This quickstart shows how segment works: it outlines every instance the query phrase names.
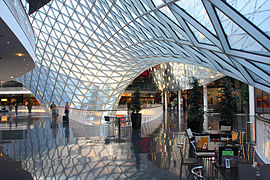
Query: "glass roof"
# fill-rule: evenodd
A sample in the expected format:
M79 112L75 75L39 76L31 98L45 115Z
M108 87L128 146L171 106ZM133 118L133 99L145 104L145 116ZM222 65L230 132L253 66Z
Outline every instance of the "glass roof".
M78 0L54 0L31 15L30 20L36 35L36 68L31 72L19 78L20 82L24 83L35 95L40 102L47 105L53 101L61 106L67 101L71 102L71 107L79 109L114 109L121 95L134 78L145 70L158 64L170 62L196 65L207 68L238 79L270 93L269 75L270 67L270 40L269 36L270 24L270 4L268 0L232 0L228 1L198 0L138 0L134 1L126 0L98 0L94 1Z
M175 63L169 62L171 63L164 63L156 66L152 68L154 81L159 89L159 90L163 91L165 89L172 91L183 90L192 88L190 84L190 81L192 77L194 77L198 79L200 85L204 85L211 82L223 77L224 75L221 73L203 67L192 65L187 64Z

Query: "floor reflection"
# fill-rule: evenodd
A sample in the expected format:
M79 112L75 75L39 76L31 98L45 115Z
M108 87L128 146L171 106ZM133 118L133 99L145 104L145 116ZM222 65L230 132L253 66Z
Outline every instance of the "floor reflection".
M44 113L22 113L17 116L13 114L0 114L1 118L0 127L0 154L21 166L24 171L30 173L34 179L148 179L190 179L190 167L181 162L181 155L176 145L180 143L185 143L186 139L184 135L185 123L184 117L178 118L178 114L172 111L168 111L164 116L147 124L144 124L140 130L133 130L129 127L121 127L120 129L112 124L100 126L87 126L71 120L69 123L62 123L59 117L57 122L51 121L51 116ZM254 146L251 144L240 147L240 160L244 160L250 162L254 159ZM240 138L241 144L245 144L244 130ZM0 158L0 169L3 166Z
M0 132L2 133L1 140L2 153L14 161L20 163L23 169L30 173L34 179L179 179L179 168L180 166L178 149L173 146L182 135L179 132L179 126L175 121L179 121L169 115L164 119L146 125L140 130L133 130L127 127L121 127L120 131L118 127L110 126L89 127L72 121L68 124L64 124L59 121L55 125L50 116L29 116L26 114L17 118L14 116L8 117L7 122L1 122ZM6 128L8 120L11 121L11 128ZM166 120L166 126L164 125Z

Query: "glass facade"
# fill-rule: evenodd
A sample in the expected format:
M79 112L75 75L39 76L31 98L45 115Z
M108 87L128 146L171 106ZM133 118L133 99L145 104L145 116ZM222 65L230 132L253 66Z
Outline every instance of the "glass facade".
M256 105L256 113L269 113L270 111L270 94L263 91L259 89L256 89L255 93Z
M269 0L251 1L242 1L232 0L228 1L200 0L177 1L173 0L99 0L95 1L89 0L54 0L34 13L30 17L36 37L36 65L35 70L17 79L30 89L42 104L47 105L53 101L63 107L66 101L71 102L71 108L91 110L109 110L114 109L126 87L131 83L134 78L147 69L162 63L171 62L198 65L228 75L270 93L269 75L270 71L270 42L269 38L270 30L270 4Z

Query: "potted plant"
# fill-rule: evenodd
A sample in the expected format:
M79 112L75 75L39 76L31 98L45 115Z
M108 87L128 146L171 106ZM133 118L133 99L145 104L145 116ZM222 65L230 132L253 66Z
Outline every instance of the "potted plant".
M141 120L142 114L138 112L142 111L141 110L141 108L140 93L138 87L133 94L132 97L130 108L132 112L131 114L132 128L135 129L140 129L141 127Z

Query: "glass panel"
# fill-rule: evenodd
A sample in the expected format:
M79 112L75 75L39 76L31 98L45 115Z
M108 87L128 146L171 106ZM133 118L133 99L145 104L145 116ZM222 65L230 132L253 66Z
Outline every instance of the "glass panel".
M228 0L227 3L231 5L233 7L248 19L256 25L262 30L269 35L270 35L270 1L268 0L243 0L239 1L233 0Z
M260 53L261 51L268 52L263 46L262 46L245 31L241 28L224 14L224 13L217 9L217 12L220 19L223 27L228 37L229 45L230 43L231 48L236 49L254 52L256 53Z
M177 1L176 4L180 7L178 8L182 8L188 13L195 19L210 31L214 34L216 34L212 24L208 15L201 1L201 0L187 0L185 1Z

